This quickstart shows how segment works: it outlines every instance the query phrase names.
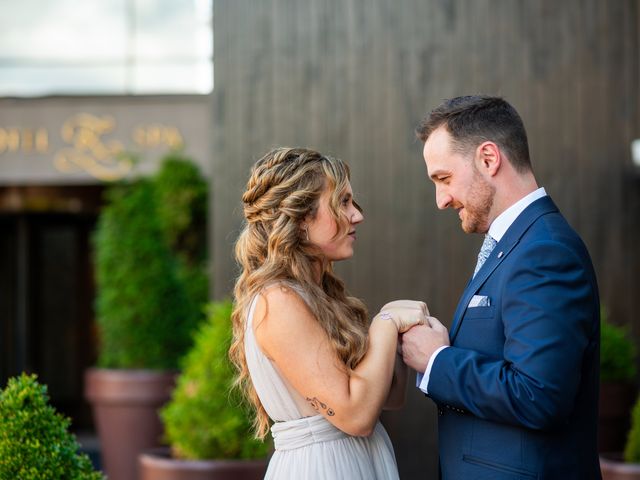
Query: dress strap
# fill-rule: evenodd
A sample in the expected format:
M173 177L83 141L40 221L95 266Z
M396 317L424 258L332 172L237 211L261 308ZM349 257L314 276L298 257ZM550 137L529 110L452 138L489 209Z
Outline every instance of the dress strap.
M313 444L346 438L348 435L333 425L321 415L311 416L293 420L274 423L271 430L274 441L275 450L292 450Z
M248 312L247 319L248 320L245 324L245 330L252 328L253 315L256 307L259 294L255 294L251 301Z

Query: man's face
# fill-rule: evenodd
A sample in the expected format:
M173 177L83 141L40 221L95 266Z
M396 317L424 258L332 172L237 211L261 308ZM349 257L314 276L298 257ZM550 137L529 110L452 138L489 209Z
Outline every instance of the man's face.
M475 162L475 150L465 155L452 149L451 136L443 125L430 135L424 145L423 154L429 176L436 186L436 203L439 209L454 208L458 213L463 231L467 233L487 233L491 219L491 211L495 194L495 187L484 178L478 169Z

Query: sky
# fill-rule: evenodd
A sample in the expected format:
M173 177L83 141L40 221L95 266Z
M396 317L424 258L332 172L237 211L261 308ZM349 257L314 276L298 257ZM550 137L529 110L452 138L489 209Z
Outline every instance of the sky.
M53 94L92 94L209 93L213 87L213 67L212 0L0 0L4 14L0 16L0 96L35 96Z

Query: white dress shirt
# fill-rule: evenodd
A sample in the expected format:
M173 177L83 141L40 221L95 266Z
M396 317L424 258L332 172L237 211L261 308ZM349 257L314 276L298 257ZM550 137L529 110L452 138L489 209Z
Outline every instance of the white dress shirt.
M505 233L521 213L533 202L547 195L544 188L541 187L527 195L512 205L495 218L491 224L488 233L496 242L500 242ZM431 370L436 357L443 349L447 348L447 346L442 346L433 353L430 358L424 374L417 372L416 385L426 394L428 393L428 384Z

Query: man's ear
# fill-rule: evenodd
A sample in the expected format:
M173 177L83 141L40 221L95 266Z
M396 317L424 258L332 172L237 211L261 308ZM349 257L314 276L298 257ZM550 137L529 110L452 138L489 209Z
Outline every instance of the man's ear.
M499 170L502 161L502 157L500 149L494 142L489 141L485 141L478 146L476 150L476 165L480 171L484 172L490 176L495 176Z

